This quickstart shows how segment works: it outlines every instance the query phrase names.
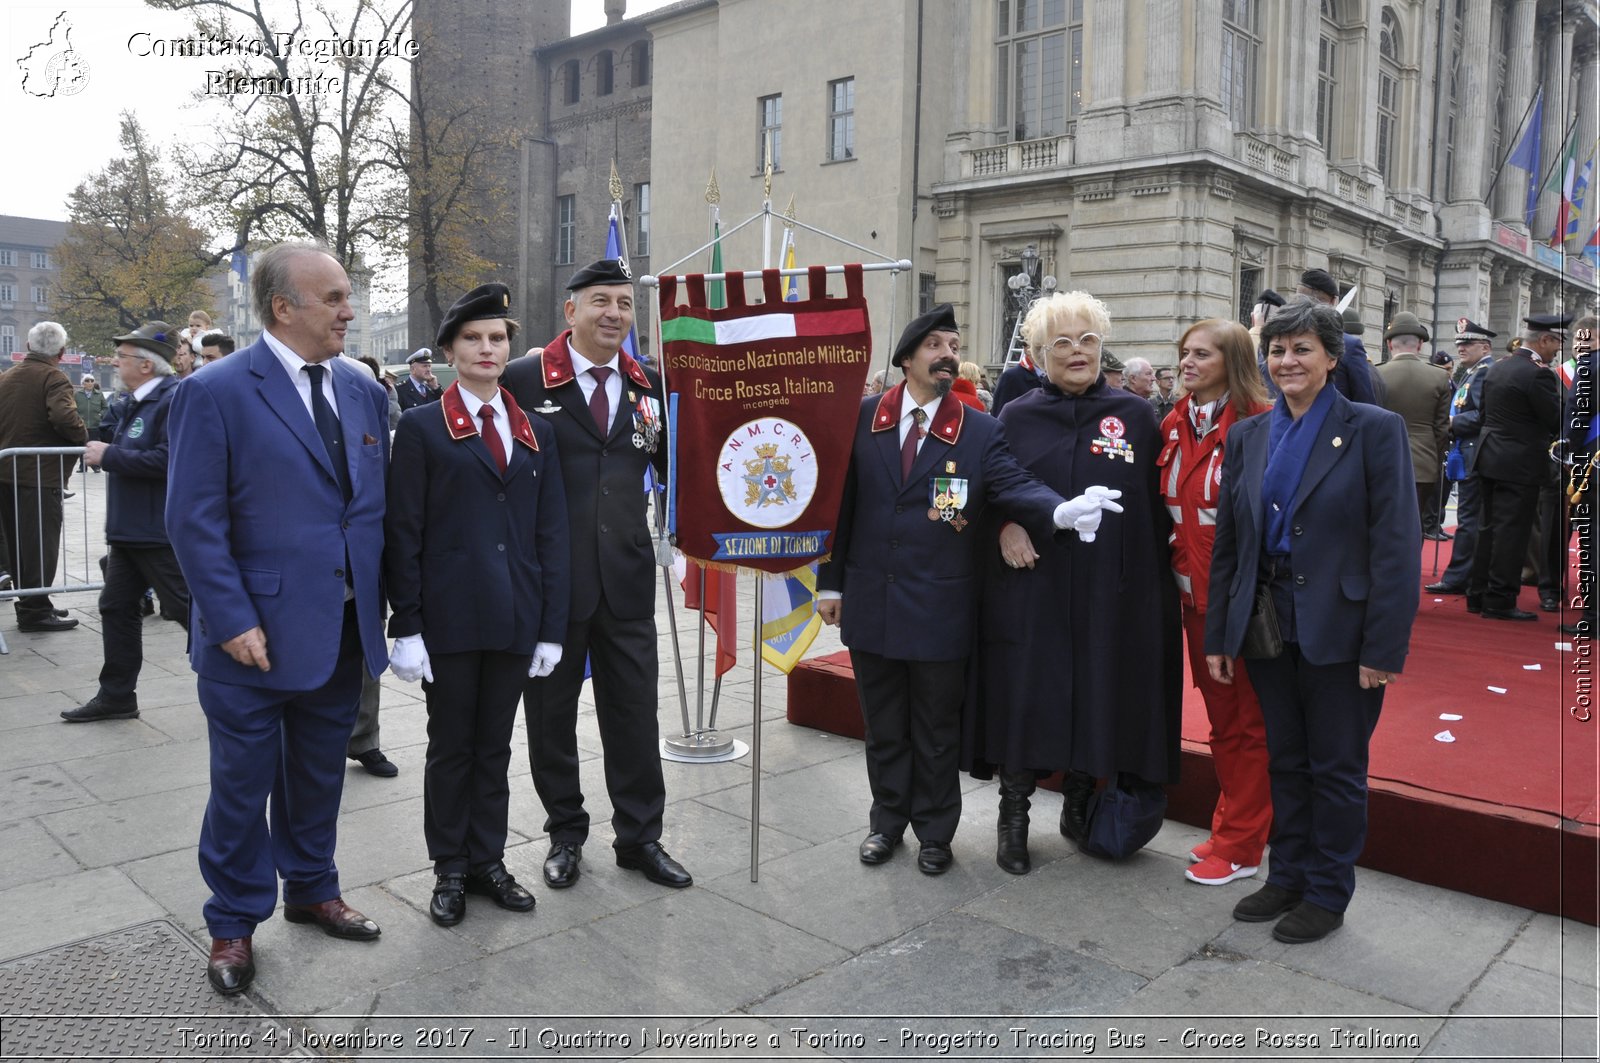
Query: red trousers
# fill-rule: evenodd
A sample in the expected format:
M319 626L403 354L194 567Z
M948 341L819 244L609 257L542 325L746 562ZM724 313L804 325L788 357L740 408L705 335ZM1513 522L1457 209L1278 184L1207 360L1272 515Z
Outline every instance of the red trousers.
M1194 684L1203 695L1210 726L1210 745L1221 792L1213 817L1212 836L1214 855L1242 866L1259 866L1272 822L1269 762L1262 711L1242 659L1236 661L1232 685L1219 683L1211 678L1204 651L1205 615L1184 605L1183 618Z

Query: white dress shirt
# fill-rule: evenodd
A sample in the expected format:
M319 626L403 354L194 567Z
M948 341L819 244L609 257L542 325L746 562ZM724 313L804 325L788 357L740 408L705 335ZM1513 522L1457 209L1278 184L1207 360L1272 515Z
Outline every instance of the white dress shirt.
M917 446L918 452L931 426L935 413L942 402L942 396L937 396L930 402L919 406L912 397L910 389L906 388L903 392L898 431L898 444L903 448L907 434L915 424L913 410L920 408L925 412L926 417Z
M311 364L305 360L267 331L262 331L262 337L283 366L301 398L308 414L315 420L312 411L311 378L305 370ZM333 380L332 358L319 363L328 371L323 374L322 392L336 418L338 417L338 405Z
M588 371L597 365L583 355L573 346L569 337L568 346L575 377L580 387L586 403L591 401L596 385L595 379ZM606 394L613 423L620 408L623 388L619 354L614 354L609 362L598 364L612 370L606 382Z
M487 403L494 411L493 421L495 429L500 437L504 453L509 463L512 452L512 437L508 413L501 394L498 389L492 399ZM457 391L476 427L482 432L481 408L486 404L470 391L458 387Z

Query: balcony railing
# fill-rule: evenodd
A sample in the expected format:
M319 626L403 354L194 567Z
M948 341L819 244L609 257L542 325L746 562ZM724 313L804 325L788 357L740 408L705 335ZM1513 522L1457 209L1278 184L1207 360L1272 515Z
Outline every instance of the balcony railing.
M1236 157L1250 167L1270 175L1280 180L1293 181L1298 180L1298 157L1246 133L1236 133L1235 138Z
M963 178L981 178L1044 171L1072 165L1074 160L1074 138L1069 135L1062 135L965 150L961 152L962 159L961 168Z

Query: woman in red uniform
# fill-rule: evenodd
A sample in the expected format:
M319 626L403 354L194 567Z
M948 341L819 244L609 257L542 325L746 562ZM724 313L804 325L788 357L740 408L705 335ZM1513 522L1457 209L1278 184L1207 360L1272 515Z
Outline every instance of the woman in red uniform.
M1179 341L1179 364L1184 394L1162 423L1163 448L1159 460L1162 493L1172 519L1171 562L1180 592L1191 674L1204 699L1211 728L1210 745L1221 792L1212 820L1212 835L1191 850L1187 879L1206 885L1220 885L1257 874L1272 819L1265 727L1259 703L1240 662L1232 686L1212 681L1205 662L1204 635L1209 573L1223 465L1223 442L1235 422L1270 409L1255 359L1251 336L1238 322L1209 318L1190 327Z

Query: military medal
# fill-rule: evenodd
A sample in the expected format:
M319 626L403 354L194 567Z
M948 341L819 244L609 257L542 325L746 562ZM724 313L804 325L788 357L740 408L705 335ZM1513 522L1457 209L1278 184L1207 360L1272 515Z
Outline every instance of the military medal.
M630 440L636 448L653 453L657 450L660 436L660 423L659 408L654 399L647 395L641 399L637 397L635 392L629 390L628 397L633 406L633 432Z
M547 394L542 405L535 408L533 412L541 414L548 414L557 412L561 412L561 407L555 405Z
M967 478L937 477L932 479L930 486L930 500L932 504L928 514L930 520L940 520L951 525L958 532L968 524L962 513L968 499L969 484Z

